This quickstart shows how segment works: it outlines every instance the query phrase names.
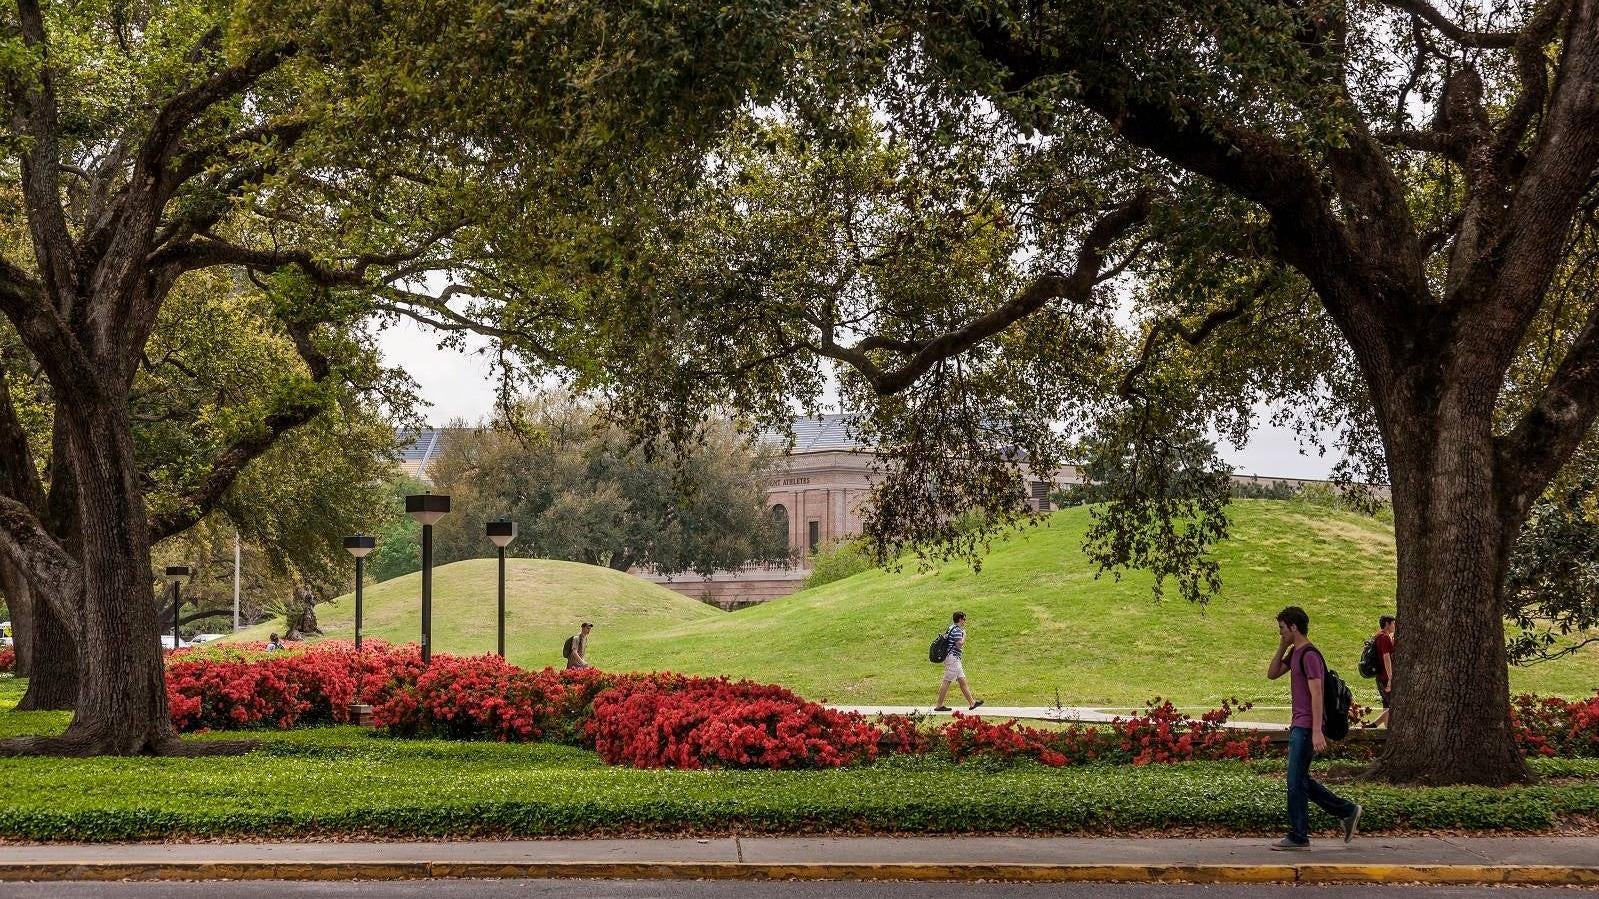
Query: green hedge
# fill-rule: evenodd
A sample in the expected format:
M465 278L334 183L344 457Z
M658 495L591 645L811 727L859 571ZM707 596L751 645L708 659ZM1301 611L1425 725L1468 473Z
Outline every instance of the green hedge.
M0 759L0 837L35 840L118 840L172 837L297 836L348 831L395 837L518 836L636 832L756 831L1105 833L1201 827L1256 834L1274 833L1283 826L1283 787L1280 775L1235 763L1049 769L1032 763L956 765L933 758L899 758L864 768L835 771L645 771L606 767L591 753L566 747L390 739L352 728L323 728L268 735L260 751L242 757L186 759ZM1570 781L1510 790L1467 788L1405 789L1360 784L1345 791L1367 805L1365 831L1437 829L1533 831L1551 828L1569 816L1599 814L1599 774L1591 765L1544 767L1539 770Z
M1094 766L1060 769L990 760L957 765L938 757L895 757L868 767L831 771L649 771L607 767L591 752L555 745L393 739L355 727L260 733L261 749L246 756L206 758L0 759L0 839L96 841L188 837L297 836L353 832L396 837L526 836L640 832L754 831L1120 833L1188 827L1267 835L1283 828L1283 760L1150 766ZM1545 783L1524 788L1399 788L1362 784L1338 788L1367 805L1363 831L1434 830L1540 831L1577 819L1599 820L1599 759L1535 759L1530 762ZM66 725L68 714L0 712L0 736L56 732ZM0 677L0 709L14 701L22 683ZM1348 763L1331 763L1336 773L1353 770Z

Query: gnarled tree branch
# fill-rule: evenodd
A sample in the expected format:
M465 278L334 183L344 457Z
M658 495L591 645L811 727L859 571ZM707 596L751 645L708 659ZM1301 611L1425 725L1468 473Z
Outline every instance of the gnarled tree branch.
M879 395L886 396L903 391L939 362L960 354L1059 298L1078 304L1087 304L1100 280L1102 264L1111 245L1147 219L1153 198L1142 192L1105 215L1089 229L1078 252L1073 272L1067 274L1051 273L1036 278L1009 301L954 330L918 342L868 337L853 347L836 344L831 327L823 327L817 353L849 365L862 375ZM912 357L902 365L884 371L870 356L870 349L886 348Z
M1379 0L1384 4L1407 12L1430 25L1445 37L1463 46L1482 49L1504 49L1513 47L1521 32L1492 32L1468 30L1455 23L1427 0Z
M247 435L238 439L219 454L202 482L182 498L172 510L152 519L151 524L152 542L158 542L192 527L212 511L248 464L271 448L282 435L312 420L326 408L324 403L313 400L288 404L269 415ZM319 384L325 382L331 373L330 361L313 343L310 325L291 325L288 329L298 352L306 364L314 381Z

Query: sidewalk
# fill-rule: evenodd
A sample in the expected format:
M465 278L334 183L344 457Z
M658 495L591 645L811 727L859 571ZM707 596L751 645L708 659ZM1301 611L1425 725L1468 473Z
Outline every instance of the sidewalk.
M1599 837L1358 838L1351 846L1325 839L1308 852L1281 853L1268 850L1269 839L1157 839L974 837L721 837L717 838L463 842L173 844L61 844L0 846L0 881L121 880L387 880L441 878L532 878L707 879L1107 881L1226 883L1290 882L1599 884Z
M974 711L967 711L964 705L957 705L954 710L962 713L997 720L1014 719L1070 723L1110 723L1119 717L1126 718L1126 713L1116 714L1090 707L1061 707L1049 706L1029 707L983 706ZM953 715L953 712L933 712L931 706L897 706L877 705L869 706L827 705L833 709L845 712L855 712L868 717L879 715L907 715L940 716ZM1287 730L1286 724L1243 721L1227 721L1223 727L1261 732Z

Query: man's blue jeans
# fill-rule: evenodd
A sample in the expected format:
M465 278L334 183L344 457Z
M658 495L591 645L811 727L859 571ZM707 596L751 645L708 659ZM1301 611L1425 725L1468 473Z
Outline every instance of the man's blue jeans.
M1313 801L1330 815L1341 820L1355 813L1355 803L1333 793L1310 776L1310 765L1314 755L1311 730L1304 727L1291 727L1289 735L1289 748L1287 780L1289 826L1288 839L1297 843L1309 843L1308 801Z

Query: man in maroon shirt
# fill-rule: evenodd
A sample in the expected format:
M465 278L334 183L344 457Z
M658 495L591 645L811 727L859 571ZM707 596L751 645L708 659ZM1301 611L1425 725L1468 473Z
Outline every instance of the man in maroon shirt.
M1379 629L1373 640L1379 659L1376 679L1384 711L1378 719L1368 726L1373 727L1383 726L1389 722L1391 713L1393 673L1393 662L1395 618L1389 615L1382 615L1379 620Z
M1275 680L1285 674L1291 674L1292 716L1290 730L1287 782L1289 829L1286 837L1270 847L1277 850L1300 850L1309 848L1308 804L1312 801L1340 822L1343 839L1347 843L1353 838L1362 810L1360 805L1333 793L1310 776L1310 765L1315 753L1326 750L1327 742L1323 732L1326 660L1308 638L1308 613L1295 605L1281 610L1277 617L1280 642L1268 669L1268 678Z

